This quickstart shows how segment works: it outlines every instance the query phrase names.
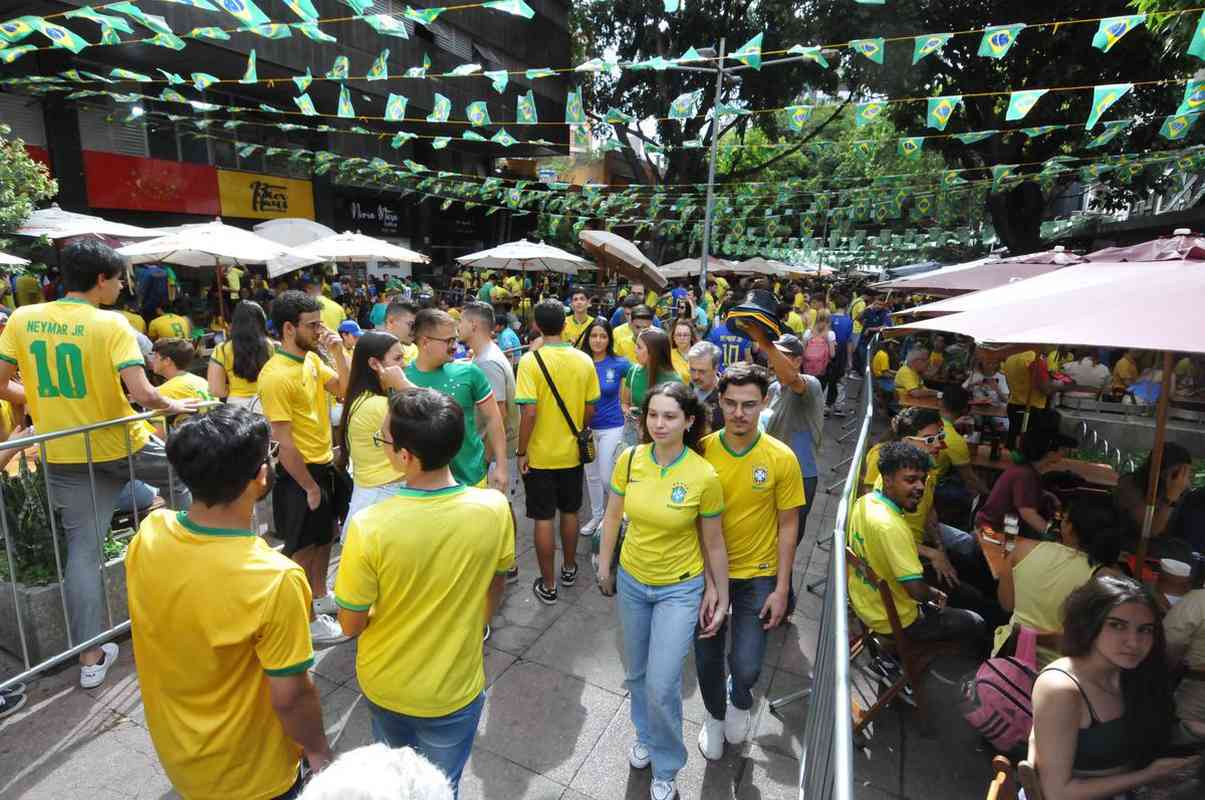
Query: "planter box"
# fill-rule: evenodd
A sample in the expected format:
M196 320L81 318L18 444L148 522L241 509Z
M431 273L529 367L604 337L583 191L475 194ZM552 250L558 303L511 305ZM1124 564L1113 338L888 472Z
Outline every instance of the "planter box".
M18 659L22 657L21 640L17 622L18 612L23 626L31 665L35 665L68 649L67 632L63 609L63 598L59 583L37 586L16 585L17 607L14 611L12 583L0 581L0 648ZM129 619L124 556L107 562L104 566L104 582L114 626Z

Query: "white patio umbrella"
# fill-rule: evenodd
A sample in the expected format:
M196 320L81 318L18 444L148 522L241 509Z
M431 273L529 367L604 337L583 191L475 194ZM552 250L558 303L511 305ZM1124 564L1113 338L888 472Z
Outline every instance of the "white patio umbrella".
M378 261L393 262L427 263L431 260L423 254L377 239L357 233L346 232L323 238L295 248L297 253L324 261L347 262Z
M660 266L659 271L667 278L676 278L696 276L700 274L702 261L698 258L685 258ZM708 264L709 273L731 271L735 262L709 255Z
M150 229L108 221L100 217L61 210L57 204L52 204L49 208L35 210L24 223L15 231L16 235L35 237L46 237L53 240L89 235L111 237L121 239L143 239L155 237L158 233Z
M253 231L258 235L277 243L292 247L297 247L315 242L321 239L337 235L335 230L315 221L303 218L279 218L265 221L253 226Z
M520 240L457 258L458 263L474 268L524 272L545 270L565 274L576 274L579 269L590 264L587 260L551 245Z
M28 260L15 256L10 255L6 253L0 252L0 265L20 266L24 266L30 263Z
M133 263L159 262L194 267L258 264L266 265L270 277L274 277L323 260L301 254L289 247L273 242L248 231L224 224L218 219L209 223L181 226L177 233L119 248L118 253L126 257Z

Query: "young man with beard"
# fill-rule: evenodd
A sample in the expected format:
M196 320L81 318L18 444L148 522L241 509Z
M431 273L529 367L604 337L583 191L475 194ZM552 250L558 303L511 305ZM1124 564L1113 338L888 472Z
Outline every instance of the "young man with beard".
M273 438L281 445L273 503L275 530L285 540L284 553L304 568L315 598L311 632L315 643L334 643L343 638L330 614L335 611L334 600L327 592L327 574L331 549L338 525L348 509L352 487L348 474L334 465L330 410L331 397L341 400L347 385L349 366L338 334L323 325L319 301L304 292L287 290L272 303L272 319L281 343L259 373L258 386L263 412L272 425ZM333 357L336 366L333 370L317 353L320 343Z
M880 447L879 462L882 488L860 497L850 512L847 544L881 579L887 581L900 623L910 640L921 641L959 640L971 644L983 640L986 625L982 617L972 611L946 606L947 594L926 583L913 534L903 514L915 512L924 495L931 457L917 446L904 442L891 442ZM864 624L877 633L891 635L889 618L878 589L851 568L849 572L849 597L855 611Z
M759 430L759 417L766 406L770 379L764 368L736 363L719 378L720 407L724 417L724 429L703 438L704 458L715 468L724 490L723 532L728 554L730 615L714 637L695 639L695 658L700 690L708 715L699 734L699 749L709 761L722 758L724 741L736 745L746 740L753 701L752 690L759 677L769 630L778 626L786 614L798 523L797 509L804 504L804 488L798 460L789 446ZM732 628L731 648L726 648L728 626ZM730 674L725 680L725 650Z
M261 415L226 404L180 424L167 445L167 460L194 496L189 511L156 510L143 521L125 556L132 636L148 728L157 753L173 786L183 797L210 800L229 797L294 798L301 792L300 762L304 756L311 770L320 771L334 758L325 735L318 692L307 671L314 661L309 626L311 590L303 569L273 549L251 529L254 504L273 490L271 426Z

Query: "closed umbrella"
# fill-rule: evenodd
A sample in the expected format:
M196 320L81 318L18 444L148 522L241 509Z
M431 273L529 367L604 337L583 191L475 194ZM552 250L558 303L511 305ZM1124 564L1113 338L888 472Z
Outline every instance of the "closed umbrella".
M346 232L329 236L295 248L296 253L321 260L341 263L371 261L423 263L430 262L427 256L382 240L356 233Z
M551 245L520 240L457 258L457 262L473 268L523 272L534 271L549 271L565 274L576 274L578 269L589 264L587 260Z
M584 248L598 259L600 266L607 267L623 275L631 281L653 286L662 290L669 284L665 276L661 273L653 262L646 257L634 243L609 231L583 230L579 234L579 238Z

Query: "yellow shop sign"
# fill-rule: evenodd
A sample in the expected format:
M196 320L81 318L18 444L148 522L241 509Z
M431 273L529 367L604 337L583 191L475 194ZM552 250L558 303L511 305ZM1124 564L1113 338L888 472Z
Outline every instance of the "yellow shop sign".
M222 215L229 217L263 219L285 217L314 218L313 191L311 181L244 172L218 169L218 184Z

